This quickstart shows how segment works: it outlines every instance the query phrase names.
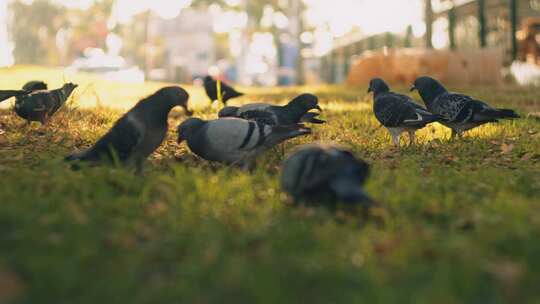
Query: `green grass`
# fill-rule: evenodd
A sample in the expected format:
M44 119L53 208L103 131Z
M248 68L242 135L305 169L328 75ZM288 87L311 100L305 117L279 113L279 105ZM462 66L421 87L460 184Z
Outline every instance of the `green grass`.
M81 85L70 106L59 112L45 130L36 125L28 126L4 106L0 118L0 214L0 303L540 303L540 121L530 118L484 126L467 134L464 140L448 141L450 131L436 124L419 132L420 144L397 151L391 148L390 137L375 121L366 88L327 87L252 89L238 103L260 100L283 102L302 90L320 94L328 125L314 127L314 136L287 142L286 150L311 141L333 141L350 147L373 166L372 174L365 188L385 209L376 211L367 219L319 209L295 208L279 188L279 167L283 156L278 153L266 153L253 174L201 161L175 142L175 126L185 118L181 110L170 115L170 137L148 162L143 178L121 168L101 167L72 171L61 160L67 153L87 147L102 135L130 104L164 84L121 85L82 75L65 76ZM494 105L516 108L522 115L540 110L540 91L532 88L463 88L461 89ZM43 78L57 85L63 81L62 72L28 67L0 70L2 88L21 85L26 79ZM209 108L200 88L188 87L198 116L215 117L216 108Z

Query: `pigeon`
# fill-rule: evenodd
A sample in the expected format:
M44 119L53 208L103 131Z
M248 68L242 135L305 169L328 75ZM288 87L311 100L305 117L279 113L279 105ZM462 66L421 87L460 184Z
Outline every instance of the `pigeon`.
M442 118L429 112L424 108L416 103L408 96L392 92L387 84L381 79L375 78L370 81L368 92L373 92L374 103L372 108L377 119L382 125L388 129L392 137L393 145L399 146L400 135L405 131L409 133L409 144L414 144L416 131L423 128L428 124L434 122L438 121Z
M97 163L101 161L118 161L127 166L135 166L137 173L142 173L143 165L144 160L160 146L164 140L168 129L168 125L167 121L169 112L176 106L180 106L184 108L187 115L193 114L188 109L188 103L189 95L183 88L174 86L162 88L152 95L139 101L136 105L116 122L110 131L95 143L92 147L85 151L71 155L65 158L66 161L73 161L77 160L92 163Z
M15 113L29 122L34 121L39 121L42 125L46 124L50 117L58 111L64 104L77 86L76 84L70 83L66 83L62 88L54 90L36 90L24 95L18 96L15 103ZM29 88L36 87L35 84L30 84Z
M415 82L410 91L418 90L418 91L429 111L435 114L442 116L443 119L441 123L452 129L452 138L458 137L462 137L464 132L484 124L492 122L497 122L501 119L513 119L521 117L513 110L509 109L500 109L494 108L482 101L474 99L464 94L448 92L438 81L430 77L419 77Z
M326 122L317 118L319 113L308 112L313 109L322 110L318 104L318 99L315 95L309 94L302 94L294 99L284 106L279 106L263 103L259 103L249 104L239 107L228 106L223 108L218 115L220 117L235 117L250 120L260 121L267 124L274 125L286 125L302 123L310 123L321 124Z
M17 97L25 95L30 93L24 90L0 90L0 102L1 102L8 99L12 97Z
M302 146L285 160L282 167L281 184L284 191L291 195L296 202L303 201L310 203L317 203L328 201L350 205L361 205L367 207L374 205L373 200L361 189L369 174L369 164L355 157L350 151L332 144L326 144L316 143Z
M206 160L235 165L239 165L245 169L251 169L256 157L261 153L277 145L286 140L300 136L310 134L311 130L300 125L274 126L269 125L259 122L236 118L221 118L214 120L207 121L197 118L189 118L178 126L178 144L185 140L188 146L193 153Z
M204 79L204 87L207 95L212 102L218 100L217 81L210 76L206 76ZM222 81L220 82L221 90L222 102L226 105L228 100L245 95L242 93L238 92L233 88L228 85Z

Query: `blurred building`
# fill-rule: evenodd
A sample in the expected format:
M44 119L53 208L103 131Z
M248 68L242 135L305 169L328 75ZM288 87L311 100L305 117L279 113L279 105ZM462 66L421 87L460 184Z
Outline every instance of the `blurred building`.
M208 73L208 69L216 62L216 50L212 25L212 16L206 11L188 8L183 10L177 17L170 19L164 19L154 16L149 25L149 32L150 40L162 42L164 60L157 66L153 66L152 70L149 75L151 78L179 82L188 82L198 77L202 77Z
M433 0L433 8L435 16L434 25L434 32L439 32L443 38L446 33L446 39L442 39L440 47L455 49L471 49L489 47L504 48L506 55L506 62L509 63L516 59L524 59L530 51L537 52L538 46L536 37L540 31L540 0ZM527 48L527 43L526 39L529 39Z

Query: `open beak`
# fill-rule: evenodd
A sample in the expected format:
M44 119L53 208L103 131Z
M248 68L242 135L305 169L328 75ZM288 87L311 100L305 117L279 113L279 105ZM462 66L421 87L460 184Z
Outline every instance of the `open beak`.
M412 85L410 88L410 92L416 91L418 89L414 86L416 85Z
M313 108L315 109L322 112L323 111L321 107L318 105Z
M185 113L187 116L191 116L195 113L194 112L189 110L187 106L183 105L182 104L183 109L184 107Z

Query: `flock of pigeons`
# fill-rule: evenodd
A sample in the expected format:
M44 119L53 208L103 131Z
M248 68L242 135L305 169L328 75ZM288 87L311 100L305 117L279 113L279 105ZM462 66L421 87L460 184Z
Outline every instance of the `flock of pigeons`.
M326 122L318 118L321 109L317 97L311 94L302 94L283 106L262 103L250 104L239 107L225 106L214 120L204 120L197 118L188 118L177 127L178 143L185 141L193 153L206 160L241 166L246 169L251 169L257 156L263 152L289 139L311 134L311 128L306 127L305 123L322 124ZM415 81L411 91L417 89L427 108L421 106L408 96L392 92L387 84L381 79L371 79L368 92L373 92L375 118L390 132L394 146L399 146L400 135L405 132L409 133L410 144L414 144L415 132L433 122L438 122L452 129L452 137L461 136L466 131L486 123L519 117L513 110L493 108L485 103L462 94L448 92L435 78L421 77ZM281 181L283 189L296 200L317 202L323 201L370 207L374 203L362 189L369 172L369 165L356 157L348 150L332 144L316 143L302 146L284 161ZM152 95L143 99L117 121L111 129L89 149L66 157L76 167L82 162L93 164L117 162L134 168L141 174L145 159L161 145L167 134L169 112L176 106L181 106L189 117L193 115L188 106L189 94L182 87L173 86L160 89ZM36 121L46 124L51 117L67 100L77 86L69 82L59 89L49 90L43 81L31 81L20 90L0 90L0 101L15 97L15 113L29 122ZM210 101L221 100L226 106L227 100L244 95L224 83L214 80L209 76L204 79L204 86Z

